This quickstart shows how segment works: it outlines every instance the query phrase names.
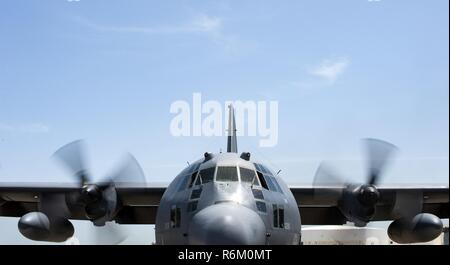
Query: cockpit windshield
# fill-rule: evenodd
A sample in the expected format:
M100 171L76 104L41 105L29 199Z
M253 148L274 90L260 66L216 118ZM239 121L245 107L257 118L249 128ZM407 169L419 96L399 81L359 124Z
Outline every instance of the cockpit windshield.
M281 188L280 188L268 169L260 164L255 164L257 171L253 169L238 166L218 166L216 175L216 167L210 167L199 170L200 164L194 164L187 168L182 172L184 175L177 186L178 186L178 191L194 186L200 185L214 181L223 182L240 182L247 183L254 186L262 186L267 189L281 192ZM263 171L268 173L259 173Z
M212 182L214 178L215 168L216 167L211 167L209 168L208 168L200 170L196 183L196 185L203 184L210 182Z
M197 171L201 164L202 163L194 163L196 164L192 164L183 170L179 175L181 176L179 181L177 185L177 191L181 191L187 188L187 186L191 187L195 178L197 174Z
M219 166L218 169L217 174L216 181L231 182L237 182L238 180L237 167L229 166Z
M264 188L269 190L278 192L283 193L283 191L273 174L268 168L260 164L254 163L255 167L257 170L258 177L261 182L261 184Z
M239 169L240 171L241 180L242 182L251 183L254 185L260 186L259 185L259 183L257 179L256 174L254 170L240 167Z

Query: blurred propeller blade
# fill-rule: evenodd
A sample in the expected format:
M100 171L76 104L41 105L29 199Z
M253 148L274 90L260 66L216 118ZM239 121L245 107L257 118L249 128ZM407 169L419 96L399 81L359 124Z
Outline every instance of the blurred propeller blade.
M365 138L367 139L362 139L365 141L367 150L368 170L368 177L367 184L376 185L379 181L384 169L389 161L395 150L397 150L397 147L390 143L377 139L369 138Z
M319 200L330 198L330 197L337 198L341 197L346 185L343 178L325 162L322 162L318 168L315 174L313 182L314 194L315 199L321 199ZM326 189L320 189L324 187Z
M91 244L98 245L117 245L125 241L128 237L126 231L124 231L124 227L122 227L118 224L112 222L108 222L104 226L98 227L100 226L94 226L92 227L93 231L92 236L93 243Z
M125 185L129 183L140 184L145 184L146 180L145 175L140 165L132 154L127 153L123 161L117 169L110 176L116 187L117 186Z
M81 140L77 140L62 147L55 152L54 156L62 162L65 166L79 182L80 186L79 192L74 193L46 195L41 202L41 208L50 216L69 218L70 214L70 207L79 207L83 210L87 217L94 224L95 244L119 244L127 238L118 225L111 223L120 206L117 190L116 187L130 183L145 184L145 176L142 169L137 161L131 154L127 154L123 162L119 166L104 182L92 183L85 162L85 143Z
M55 152L53 156L63 163L67 169L71 171L72 175L81 183L81 186L90 181L90 177L89 177L85 162L85 148L83 140L77 140L66 145L62 147Z
M355 183L347 181L340 177L335 171L330 169L330 167L323 163L319 166L314 179L314 192L315 200L320 201L330 201L338 204L338 208L348 221L352 222L357 226L364 226L375 216L376 205L380 198L380 193L376 186L379 182L383 172L392 155L397 148L393 145L387 142L376 139L369 138L363 139L367 148L368 175L366 184L360 183ZM399 200L399 205L402 204Z
M112 216L114 216L116 209L118 205L118 197L116 189L118 187L125 186L130 183L144 185L146 180L145 176L141 167L133 155L127 153L125 157L120 164L118 168L111 173L105 182L98 183L97 185L102 191L102 200L99 205L90 208L90 210L103 212L102 216L96 219L93 223L97 226L104 226L106 222L110 220Z

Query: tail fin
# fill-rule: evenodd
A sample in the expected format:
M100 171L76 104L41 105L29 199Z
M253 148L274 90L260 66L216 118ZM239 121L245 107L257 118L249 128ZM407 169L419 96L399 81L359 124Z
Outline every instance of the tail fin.
M233 106L230 103L229 108L229 114L228 131L227 148L227 152L228 152L238 153L237 146L236 127L234 111L234 110Z

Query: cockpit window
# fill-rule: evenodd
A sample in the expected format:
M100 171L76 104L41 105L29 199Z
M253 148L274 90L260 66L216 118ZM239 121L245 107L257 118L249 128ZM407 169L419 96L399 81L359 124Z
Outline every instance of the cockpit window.
M278 191L277 188L273 182L271 177L267 176L269 175L264 175L266 181L269 188L269 190L276 191Z
M199 176L196 180L195 185L198 186L196 185L201 185L201 179L200 174Z
M193 185L198 172L196 171L192 173L189 178L189 187L190 189Z
M257 171L261 172L265 174L270 174L270 170L269 170L264 166L261 164L254 163L255 167L256 167Z
M283 192L276 179L276 178L265 174L264 177L270 190L278 192L283 193Z
M200 170L198 178L199 181L200 179L200 183L196 182L196 185L200 184L204 184L213 181L214 177L215 169L215 167L210 167L212 168L208 168Z
M265 166L261 165L260 166L260 167L263 173L268 174L270 174L270 170L268 170Z
M266 182L262 173L261 172L257 172L257 175L262 187L263 187L263 188L268 190L269 188Z
M179 175L183 177L180 178L180 180L177 185L177 191L181 191L187 188L188 187L192 187L193 182L198 172L198 168L200 167L201 163L194 163L196 164L192 164L183 170Z
M218 167L216 181L220 181L231 182L238 181L237 168L235 167L230 166L226 166L224 167Z
M180 175L187 175L193 172L198 170L198 169L201 164L202 163L195 163L190 165L181 172Z
M259 180L260 179L256 177L253 182L252 184L255 186L261 186Z
M257 175L261 183L262 187L269 190L278 192L283 193L283 192L275 177L274 177L272 172L266 167L260 164L254 163L255 167L257 170Z
M269 178L271 179L274 185L275 185L278 192L283 193L283 192L277 181L275 177L270 176Z
M258 171L262 172L261 167L260 169L259 164L254 163L254 165L257 171Z
M240 171L241 181L244 182L252 183L255 180L256 176L255 171L250 169L239 167Z

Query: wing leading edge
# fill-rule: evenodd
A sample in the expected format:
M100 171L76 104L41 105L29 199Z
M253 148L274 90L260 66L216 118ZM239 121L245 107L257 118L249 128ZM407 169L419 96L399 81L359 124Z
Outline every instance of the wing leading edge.
M39 206L40 198L46 194L68 194L81 191L77 184L22 184L0 183L0 216L11 217L20 217L29 212L39 211ZM156 212L161 198L166 188L162 186L151 186L135 187L131 186L129 187L117 187L117 192L121 205L114 219L117 223L130 224L155 224ZM70 219L79 220L88 220L84 212L80 209L73 207L70 212Z
M434 214L440 218L449 218L449 187L429 187L412 187L398 188L380 187L379 190L381 195L376 207L375 214L371 221L396 220L399 202L407 198L420 198L421 212ZM79 187L75 184L46 185L42 184L20 184L0 183L0 216L20 217L26 213L39 210L39 198L44 194L79 192ZM123 224L154 224L158 207L166 188L162 186L155 186L133 187L117 187L119 198L122 206L116 215L114 221ZM331 193L326 195L329 188L325 187L316 188L308 187L290 187L301 213L302 224L309 225L344 224L347 220L338 208L339 199ZM88 220L82 210L73 209L71 213L71 219L80 220ZM313 196L320 189L321 197Z
M411 203L416 203L420 212L433 214L441 218L449 218L449 188L440 186L430 187L381 187L377 189L380 191L380 199L377 203L375 209L375 214L370 221L381 221L394 220L398 218L402 201L412 199ZM345 224L347 220L343 214L339 211L339 197L330 191L334 188L320 187L315 188L309 187L291 187L291 190L297 202L301 214L302 224L309 225L334 225ZM314 196L314 194L321 194L321 197Z

